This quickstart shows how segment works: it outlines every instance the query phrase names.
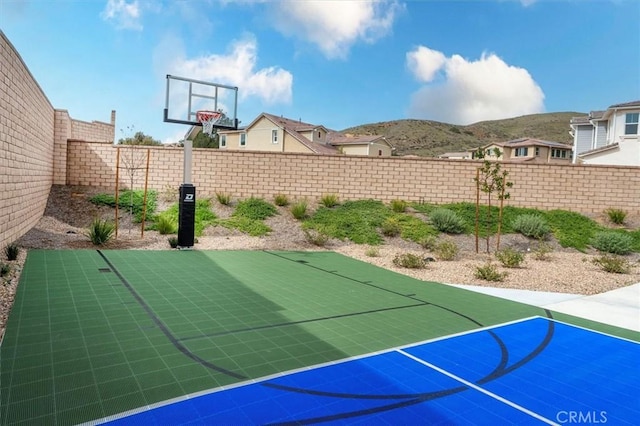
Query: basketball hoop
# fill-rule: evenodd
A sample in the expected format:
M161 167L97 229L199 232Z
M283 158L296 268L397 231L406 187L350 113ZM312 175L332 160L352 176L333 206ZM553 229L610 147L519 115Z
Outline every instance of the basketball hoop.
M213 129L215 125L221 121L224 115L221 111L216 111L200 110L196 112L196 120L202 124L203 128L203 132L211 136L213 133Z

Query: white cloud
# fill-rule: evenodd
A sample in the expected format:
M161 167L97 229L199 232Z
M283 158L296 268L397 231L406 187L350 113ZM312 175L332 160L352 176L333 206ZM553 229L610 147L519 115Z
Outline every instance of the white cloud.
M316 45L327 58L333 59L346 57L352 45L360 41L372 43L390 33L394 20L403 7L396 0L348 0L336 1L309 0L305 1L296 1L268 2L266 6L271 8L273 23L277 30L288 36L306 41Z
M410 70L419 81L426 82L432 81L436 74L443 66L446 62L446 58L443 53L420 45L417 49L411 52L407 53L407 64Z
M421 46L407 54L407 66L417 80L427 84L413 94L409 112L412 117L421 118L456 124L468 124L480 121L506 118L542 112L544 111L544 93L526 69L510 65L494 54L483 53L479 60L468 61L457 54L447 58L440 52ZM442 72L443 77L442 81L432 82L437 72Z
M162 75L169 74L197 80L212 82L237 87L239 99L256 98L266 104L287 104L292 102L293 75L288 71L275 66L257 69L258 46L254 36L246 36L232 43L226 54L210 54L192 58L186 57L182 43L176 38L167 37L156 49L154 53L155 66ZM222 109L229 110L230 105L225 105Z
M142 30L143 28L141 21L141 9L137 0L135 0L128 4L126 0L108 0L104 10L102 11L101 15L102 19L109 22L113 22L117 29L121 29Z

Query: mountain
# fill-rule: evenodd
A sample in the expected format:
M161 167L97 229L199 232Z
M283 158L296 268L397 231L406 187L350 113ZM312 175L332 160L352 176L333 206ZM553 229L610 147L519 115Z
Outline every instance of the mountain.
M508 119L484 121L464 126L425 120L405 119L361 125L342 130L343 133L374 135L383 135L396 148L395 155L413 155L433 157L448 152L453 152L474 149L492 142L498 142L527 137L563 143L571 145L573 140L569 133L570 129L569 122L572 117L587 115L579 112L558 112L527 115Z

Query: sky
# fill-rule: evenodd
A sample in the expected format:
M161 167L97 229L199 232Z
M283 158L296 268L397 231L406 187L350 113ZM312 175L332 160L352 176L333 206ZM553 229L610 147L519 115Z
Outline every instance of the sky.
M163 122L167 74L238 87L237 115L241 126L250 124L262 111L339 130L358 125L398 119L426 119L461 125L545 112L604 110L611 105L640 99L640 0L473 0L469 1L327 0L0 0L0 28L17 50L55 108L68 110L73 119L109 122L111 110L117 110L116 140L140 131L166 143L181 141L190 126Z

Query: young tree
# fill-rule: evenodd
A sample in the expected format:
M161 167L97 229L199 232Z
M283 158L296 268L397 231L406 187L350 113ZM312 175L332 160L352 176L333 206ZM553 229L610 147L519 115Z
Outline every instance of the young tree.
M478 168L474 180L477 186L476 209L476 224L475 228L476 244L476 252L479 252L478 241L478 235L480 192L487 194L486 227L486 251L490 254L490 238L492 221L491 212L491 206L492 194L496 193L500 202L499 207L499 214L497 224L497 231L496 250L499 250L504 200L510 198L510 194L505 189L512 187L513 183L506 180L509 174L507 170L502 170L501 166L499 162L492 162L485 158L485 153L480 147L474 154L474 158L484 159L482 166ZM493 153L497 159L501 157L502 153L498 148L494 148Z

